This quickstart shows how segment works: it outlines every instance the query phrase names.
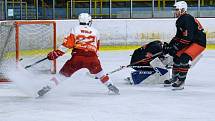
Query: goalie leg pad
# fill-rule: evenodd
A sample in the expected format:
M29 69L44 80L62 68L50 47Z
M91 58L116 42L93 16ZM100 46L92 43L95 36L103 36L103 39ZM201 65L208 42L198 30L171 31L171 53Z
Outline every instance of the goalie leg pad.
M160 76L161 76L165 75L168 71L168 70L161 61L158 57L154 59L150 62L150 64L154 69L156 72L160 74Z
M149 71L135 71L131 73L132 80L134 85L139 84L145 80L150 76L154 74L156 72L153 70Z

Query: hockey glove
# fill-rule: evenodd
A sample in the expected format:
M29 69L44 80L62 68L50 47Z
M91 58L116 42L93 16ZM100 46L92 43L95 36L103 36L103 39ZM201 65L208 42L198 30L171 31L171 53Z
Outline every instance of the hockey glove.
M173 45L167 44L169 43L164 42L163 47L163 52L164 56L166 54L172 55L170 56L175 56L177 52L178 49L176 49L178 48Z
M48 59L50 60L54 60L58 58L58 57L63 55L65 53L59 50L55 50L50 52L49 53L47 56Z
M169 46L168 55L169 53L169 55L174 57L176 54L178 50L178 48L177 47L173 45L174 46Z
M169 45L175 48L176 51L177 49L177 51L182 49L190 45L191 43L191 41L189 40L182 39L175 37L170 41Z
M190 43L185 43L181 41L185 41L179 38L175 37L170 41L169 46L169 55L174 56L176 55L177 51L181 50L182 49L188 45Z
M169 50L170 48L168 43L164 42L163 47L163 53L164 55L169 53Z

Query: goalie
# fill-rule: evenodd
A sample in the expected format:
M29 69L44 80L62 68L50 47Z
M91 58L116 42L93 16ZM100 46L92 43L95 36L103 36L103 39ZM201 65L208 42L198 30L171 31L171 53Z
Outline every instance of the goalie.
M99 35L97 31L97 30L92 27L91 26L92 21L91 16L87 13L81 13L79 16L79 25L71 30L69 35L65 38L63 43L58 49L53 51L48 54L47 58L50 60L54 60L61 56L65 54L65 52L69 49L73 49L71 54L72 56L63 66L60 71L58 76L54 78L49 82L55 82L55 84L51 83L39 90L38 93L39 96L42 96L55 86L61 81L62 81L71 76L78 70L83 68L87 68L90 72L90 73L95 75L104 85L106 85L109 90L110 91L116 94L119 94L119 91L117 87L113 85L113 84L109 78L109 76L105 74L101 66L100 62L98 58L97 53L99 49Z
M134 84L134 85L142 83L144 84L163 83L163 81L169 79L169 74L168 67L171 66L172 62L172 57L171 57L168 55L164 55L163 45L164 46L166 46L166 43L163 44L161 41L156 40L144 45L133 52L130 63L132 65L131 67L135 70L131 72L131 77L127 77L125 80L129 82L130 84Z

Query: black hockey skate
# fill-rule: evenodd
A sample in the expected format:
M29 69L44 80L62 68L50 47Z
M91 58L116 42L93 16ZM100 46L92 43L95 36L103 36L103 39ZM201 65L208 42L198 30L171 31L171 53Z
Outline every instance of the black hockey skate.
M164 87L170 87L173 82L174 84L175 80L172 78L168 79L170 80L165 80L164 83Z
M119 89L115 86L112 84L108 84L107 86L109 90L110 91L114 93L115 94L119 94Z
M175 81L172 85L173 89L171 90L183 90L184 89L184 85L185 81L182 81L179 80Z
M40 96L38 97L41 97L47 93L47 92L51 90L51 87L47 86L44 87L36 93Z

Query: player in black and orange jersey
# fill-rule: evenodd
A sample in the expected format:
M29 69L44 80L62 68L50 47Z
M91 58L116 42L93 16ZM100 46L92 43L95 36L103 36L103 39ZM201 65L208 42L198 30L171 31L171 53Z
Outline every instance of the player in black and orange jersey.
M166 47L167 53L174 57L173 61L174 61L172 78L169 80L164 81L165 84L170 85L175 89L183 89L184 87L185 79L186 79L189 68L189 61L193 61L196 57L202 53L206 47L206 35L202 26L198 20L189 14L187 12L187 3L184 1L179 1L181 2L176 2L174 5L174 13L177 18L176 25L177 31L175 36Z

